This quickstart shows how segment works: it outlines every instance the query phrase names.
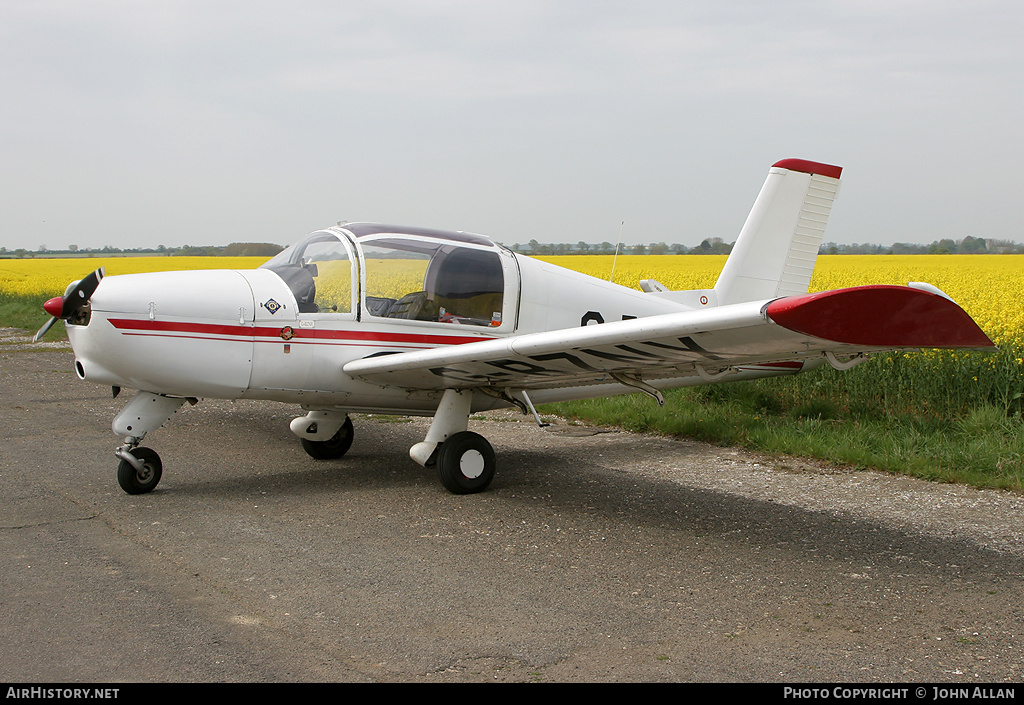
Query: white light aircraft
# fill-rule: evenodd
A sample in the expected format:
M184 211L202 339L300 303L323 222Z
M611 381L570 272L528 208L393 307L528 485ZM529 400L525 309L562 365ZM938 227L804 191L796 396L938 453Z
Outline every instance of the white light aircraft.
M433 416L426 438L409 449L412 460L436 471L442 484L453 493L483 492L495 476L495 453L486 439L468 429L471 413L508 406L536 414L533 404L642 391L663 404L662 389L793 374L827 363L846 370L875 352L919 348L989 348L994 344L956 303L932 285L868 286L807 294L825 225L840 184L840 167L789 158L773 165L713 289L673 292L655 280L644 280L637 291L517 254L477 234L351 222L313 232L257 269L167 272L104 277L98 269L43 306L53 316L37 337L58 319L64 320L81 380L139 390L111 425L124 442L117 448L119 485L131 495L153 491L162 476L162 463L154 450L139 446L144 437L167 422L185 402L204 398L273 400L300 405L305 413L289 424L307 453L317 459L341 458L353 442L353 412Z

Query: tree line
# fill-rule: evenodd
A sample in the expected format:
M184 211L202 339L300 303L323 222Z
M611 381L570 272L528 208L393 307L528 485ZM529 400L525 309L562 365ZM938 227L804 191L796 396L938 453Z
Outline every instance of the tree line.
M114 256L178 256L247 257L272 257L284 249L281 245L270 243L232 243L225 246L198 246L186 245L179 247L167 247L160 245L155 248L129 248L125 249L108 246L101 248L81 248L73 244L62 250L51 250L44 245L35 251L22 249L9 250L5 247L0 247L0 258L73 257Z
M959 240L947 238L935 241L927 245L922 244L896 243L888 247L866 244L841 245L834 243L825 243L819 249L819 254L985 254L1024 254L1024 245L1007 240L979 238L968 236Z
M127 256L233 256L272 257L284 249L281 245L270 243L234 243L224 246L194 246L120 249L108 246L96 249L91 248L81 249L72 244L66 250L51 250L44 245L35 250L0 248L0 258ZM534 239L525 244L515 243L509 247L519 254L539 256L570 255L611 255L616 254L641 255L673 255L730 254L734 243L727 243L718 237L711 237L692 247L677 243L669 244L662 242L632 245L617 245L607 241L599 243L541 243ZM927 244L895 243L888 246L873 244L839 244L832 242L822 244L819 249L820 254L1024 254L1024 245L1007 240L979 238L968 236L959 240L946 238Z
M676 243L670 245L663 242L634 245L615 245L606 241L599 244L592 244L581 241L576 243L543 243L533 240L526 244L513 244L510 249L518 253L543 256L550 255L616 254L644 255L649 254L729 254L735 243L726 243L719 237L704 239L699 245L692 247ZM875 244L839 244L832 242L822 244L819 248L820 254L1024 254L1024 245L1007 240L979 238L968 236L959 240L943 239L934 241L930 244L897 243L887 246Z
M703 240L698 246L690 247L677 243L669 244L662 242L632 245L617 245L607 241L600 243L588 243L580 241L575 244L567 243L540 243L536 240L531 240L526 244L515 243L509 248L515 252L527 255L551 256L556 255L604 255L623 254L639 255L696 254L729 254L734 243L726 243L720 238L714 237Z

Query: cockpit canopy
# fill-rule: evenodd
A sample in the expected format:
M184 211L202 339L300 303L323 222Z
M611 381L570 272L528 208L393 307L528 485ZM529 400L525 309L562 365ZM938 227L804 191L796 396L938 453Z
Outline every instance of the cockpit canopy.
M420 229L356 224L314 232L263 265L280 276L294 293L300 313L352 313L362 301L361 316L492 327L501 326L504 305L505 277L499 247L481 236Z

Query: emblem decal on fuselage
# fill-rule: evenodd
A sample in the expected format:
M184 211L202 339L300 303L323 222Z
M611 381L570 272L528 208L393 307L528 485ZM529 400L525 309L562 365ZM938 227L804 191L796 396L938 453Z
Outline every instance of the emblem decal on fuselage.
M262 305L267 311L273 315L283 307L271 297L267 302Z

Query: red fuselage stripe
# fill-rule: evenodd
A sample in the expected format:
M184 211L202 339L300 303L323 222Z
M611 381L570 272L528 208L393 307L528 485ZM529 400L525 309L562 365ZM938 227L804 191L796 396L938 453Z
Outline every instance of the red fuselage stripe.
M223 337L230 339L248 338L282 340L282 332L285 327L252 327L241 325L139 320L135 319L107 319L116 329L123 331L137 331L141 334L166 335L172 333L179 333ZM446 335L432 335L366 331L309 329L291 325L291 340L304 339L305 343L319 340L330 342L401 344L444 345L456 345L493 339L485 336L473 337Z

